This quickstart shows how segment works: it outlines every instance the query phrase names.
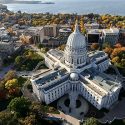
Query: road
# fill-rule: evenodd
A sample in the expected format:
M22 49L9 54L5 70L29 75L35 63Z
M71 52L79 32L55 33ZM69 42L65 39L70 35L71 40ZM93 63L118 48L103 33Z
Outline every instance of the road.
M3 67L0 71L0 79L2 79L7 72L12 69L13 65L12 64L6 67Z
M16 72L18 76L21 76L26 78L30 78L30 77L39 75L49 70L50 69L40 69L42 70L30 71L18 71Z

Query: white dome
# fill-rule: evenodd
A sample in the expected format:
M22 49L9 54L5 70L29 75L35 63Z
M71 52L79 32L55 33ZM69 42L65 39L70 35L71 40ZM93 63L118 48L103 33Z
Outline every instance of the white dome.
M70 79L74 81L78 81L79 79L79 75L76 73L71 73L70 75Z
M70 34L70 35L67 42L66 46L70 47L74 49L77 48L75 49L79 48L83 48L86 47L86 42L85 38L80 32L78 26L78 24L76 24L74 32Z
M85 38L80 32L78 28L78 24L76 24L75 27L75 29L73 33L69 36L65 49L65 63L72 68L77 68L82 66L86 64L87 56L86 42Z

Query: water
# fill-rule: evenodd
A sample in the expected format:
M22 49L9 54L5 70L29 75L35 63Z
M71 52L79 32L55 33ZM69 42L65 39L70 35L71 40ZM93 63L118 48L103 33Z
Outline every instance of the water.
M54 3L56 4L5 4L7 5L9 10L16 12L19 10L23 11L21 12L34 13L44 13L48 12L53 13L71 13L86 14L90 13L103 14L122 15L124 15L125 17L125 0L73 0L75 1L70 0L60 1L59 0Z

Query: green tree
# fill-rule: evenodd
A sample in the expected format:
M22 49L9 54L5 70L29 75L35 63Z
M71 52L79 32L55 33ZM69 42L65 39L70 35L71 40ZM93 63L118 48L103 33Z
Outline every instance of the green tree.
M43 116L47 115L45 113L45 109L43 105L40 104L42 103L32 102L31 107L30 105L30 110L33 114L37 116L40 115L40 117Z
M35 117L37 116L33 115L32 115L25 117L25 119L21 120L20 119L21 125L37 125L37 119Z
M10 120L12 119L13 115L12 113L8 112L0 112L0 125L7 125Z
M9 72L5 75L4 80L7 81L12 79L16 77L16 72L13 70L9 70L11 71L7 71Z
M43 46L42 44L38 44L38 46L36 46L40 49L44 47Z
M13 99L12 99L8 106L8 109L11 111L19 113L21 116L26 116L27 112L28 114L30 104L32 103L27 99L23 97L17 97Z
M82 124L85 125L101 125L98 121L98 120L92 117L93 118L89 118Z
M23 60L22 56L17 56L15 59L15 64L21 64L21 63Z

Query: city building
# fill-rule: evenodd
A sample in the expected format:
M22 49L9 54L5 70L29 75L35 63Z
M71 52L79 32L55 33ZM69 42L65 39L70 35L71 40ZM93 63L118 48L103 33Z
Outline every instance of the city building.
M2 52L3 54L3 52L8 54L9 55L13 53L14 51L14 46L13 42L4 42L0 41L0 52Z
M92 29L87 32L87 38L88 44L95 43L100 43L98 42L107 43L112 46L116 44L118 42L119 36L119 29L115 28L112 28L108 29Z
M61 36L68 37L71 33L72 29L71 31L71 28L62 28L60 29L59 30L59 35Z
M105 108L109 108L116 102L117 102L119 94L121 88L121 84L118 80L111 77L110 78L108 74L104 73L108 68L110 64L110 61L107 54L106 53L102 51L88 52L87 50L87 46L85 38L80 32L78 28L78 25L76 24L74 32L70 35L66 44L65 50L64 51L60 51L55 49L52 49L45 54L45 63L49 68L49 70L38 76L32 76L31 81L33 89L33 91L41 102L46 102L44 103L49 104L65 95L66 94L70 94L72 97L71 91L73 93L77 93L87 100L89 102L98 109ZM77 99L77 97L73 96L72 99L74 102L74 106Z
M25 31L24 35L30 36L29 35L33 38L32 39L34 44L42 43L44 39L43 27L30 27L26 30Z
M97 23L93 23L89 24L85 23L84 26L87 31L91 30L92 29L99 29L99 24Z
M100 29L92 29L88 31L87 34L87 38L88 44L97 43L101 42L100 41L100 39L102 35L102 30Z
M53 38L57 36L57 25L44 25L46 26L38 27L29 27L26 31L25 29L25 33L23 34L32 36L33 42L35 44L40 44L38 43L45 44L43 43L45 39L48 40L53 37Z
M43 28L43 32L44 36L52 37L56 37L57 35L57 24L52 24L54 25L45 25Z
M111 46L115 45L118 41L119 35L119 29L117 28L112 28L108 29L103 29L103 38L104 42L106 42L110 44Z
M120 29L119 34L119 40L118 41L124 45L125 45L125 29Z
M52 37L48 37L44 39L42 43L43 46L45 47L54 48L59 46L63 44L65 44L66 40L65 38L55 37L57 38Z

